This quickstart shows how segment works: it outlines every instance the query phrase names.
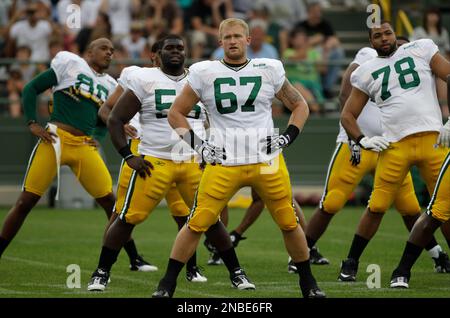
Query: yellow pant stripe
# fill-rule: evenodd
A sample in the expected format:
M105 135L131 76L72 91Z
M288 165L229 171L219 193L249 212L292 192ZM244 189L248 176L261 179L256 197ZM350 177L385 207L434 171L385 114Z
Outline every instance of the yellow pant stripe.
M427 212L430 216L432 213L432 208L434 203L436 199L437 194L439 190L440 185L443 177L449 166L450 160L450 153L448 153L440 171L439 174L430 202L427 208Z
M122 210L121 211L120 218L121 220L125 220L125 216L130 204L132 195L133 195L135 184L137 177L137 172L134 170L133 170L128 187L127 193L125 199Z
M340 150L341 150L342 146L344 143L340 142L337 146L334 153L333 154L328 167L325 184L323 194L320 201L319 205L320 209L323 209L323 203L325 199L327 193L329 180L333 166L338 155Z
M30 157L26 171L24 178L23 184L22 187L22 191L26 191L25 187L26 181L28 174L30 168L36 153L38 147L41 141L40 138L33 149L32 153L31 153Z

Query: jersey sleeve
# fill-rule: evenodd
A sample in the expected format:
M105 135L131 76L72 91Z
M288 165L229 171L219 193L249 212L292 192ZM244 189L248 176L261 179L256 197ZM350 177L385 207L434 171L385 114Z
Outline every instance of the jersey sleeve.
M50 66L54 71L56 75L58 83L61 83L63 80L65 75L69 69L71 67L76 63L76 59L79 58L79 57L72 53L63 51L64 52L59 52L52 60Z
M370 96L368 88L370 77L366 75L367 71L364 70L364 67L359 67L354 71L353 71L350 78L351 84L354 87L362 91L369 96Z
M418 46L418 51L417 53L429 64L432 58L435 54L439 52L439 50L436 44L430 39L420 39L422 40L417 40L416 42Z
M278 93L284 83L286 78L285 75L285 71L282 62L278 60L272 60L274 61L272 71L273 72L272 76L274 87L275 93Z
M350 64L354 64L361 65L366 62L377 56L377 54L375 50L366 46L358 51L354 59Z
M146 94L144 87L145 83L139 75L141 72L137 71L129 75L126 88L132 91L142 104ZM148 86L148 81L147 84Z
M125 68L124 68L121 73L120 76L117 81L118 81L118 84L124 89L128 88L128 82L130 74L135 71L141 68L137 66L130 66Z
M202 62L200 62L192 65L189 69L189 73L187 78L187 82L191 87L198 97L200 97L202 93L202 80L201 76Z

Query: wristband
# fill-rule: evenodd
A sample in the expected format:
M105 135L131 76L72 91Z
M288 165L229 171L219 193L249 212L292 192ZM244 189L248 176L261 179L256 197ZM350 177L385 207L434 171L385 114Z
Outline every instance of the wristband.
M282 135L288 135L289 137L289 145L296 139L300 132L299 128L294 125L290 124L287 128L284 134Z
M120 155L125 159L123 160L128 160L130 158L134 156L130 149L131 148L127 145L118 150L118 151Z
M363 134L361 135L356 139L356 142L359 146L360 145L360 141L365 137Z
M191 148L197 151L198 148L202 146L204 142L203 141L201 138L196 135L192 129L191 128L188 132L181 136L179 137L189 144Z

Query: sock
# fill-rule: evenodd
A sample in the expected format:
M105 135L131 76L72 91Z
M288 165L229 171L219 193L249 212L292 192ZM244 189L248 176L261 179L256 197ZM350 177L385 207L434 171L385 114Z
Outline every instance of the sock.
M9 244L10 242L11 241L0 237L0 258L1 256Z
M98 267L108 272L110 272L112 265L115 263L120 252L120 250L113 250L103 245L99 260Z
M401 259L399 264L396 270L395 271L400 273L401 274L409 274L413 265L419 257L423 249L423 248L412 243L408 242L407 242Z
M169 258L169 260L166 271L165 275L160 282L160 286L165 288L169 290L172 290L176 286L177 278L180 272L184 266L185 264L181 262L171 258Z
M355 261L359 261L359 259L368 243L370 241L355 233L352 243L348 256L348 258L351 258L357 260Z
M438 244L434 236L433 236L431 240L425 247L426 250L428 251L432 249L433 248L438 245Z
M227 250L220 252L219 253L219 254L227 268L230 273L233 273L235 270L240 268L240 265L235 252L235 249L232 247Z
M312 274L309 260L305 260L307 261L299 262L295 262L300 279L300 286L302 290L307 290L315 286L316 282Z
M439 245L437 245L432 248L428 250L429 256L430 254L430 257L434 258L438 258L439 256L439 252L443 251L442 250L441 246Z
M137 248L133 239L132 239L125 243L124 248L127 253L130 260L130 262L135 261L138 256Z
M309 249L311 249L316 243L318 241L311 238L308 236L306 236L307 244Z
M193 269L194 266L195 268L197 264L196 261L196 252L194 252L194 253L191 258L190 258L186 264L186 270L188 271Z

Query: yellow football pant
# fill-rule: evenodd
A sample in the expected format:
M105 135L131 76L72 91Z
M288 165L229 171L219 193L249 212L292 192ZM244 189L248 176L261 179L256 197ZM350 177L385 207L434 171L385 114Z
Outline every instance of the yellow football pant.
M205 232L208 228L219 220L220 213L225 206L235 193L242 187L249 186L253 188L258 194L266 205L275 221L282 230L294 230L297 226L297 222L292 203L292 199L291 188L288 171L281 153L271 164L263 163L237 166L207 165L201 178L194 204L188 223L189 228L196 232Z
M329 165L325 187L320 203L320 208L325 212L331 214L335 214L342 209L357 186L365 175L374 173L376 168L378 157L378 153L363 149L361 155L361 161L357 166L353 166L350 161L351 152L347 143L339 143L336 148ZM401 215L417 215L421 210L414 189L411 174L408 172L395 196L394 205ZM376 200L371 197L371 201Z
M369 208L371 212L378 212L383 213L389 208L393 201L396 193L413 164L417 166L430 194L433 190L439 175L439 171L445 158L448 150L435 146L438 134L437 132L424 132L408 136L397 142L391 143L389 149L380 153L375 173L374 186L369 203Z
M75 136L64 130L57 128L57 133L61 142L61 159L60 164L69 166L84 188L91 196L97 199L105 196L112 192L112 180L109 172L97 148L85 143L92 138L85 136ZM57 172L57 167L55 151L51 144L39 141L35 147L30 157L28 166L24 180L23 191L31 192L37 195L42 196L51 184Z

